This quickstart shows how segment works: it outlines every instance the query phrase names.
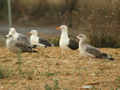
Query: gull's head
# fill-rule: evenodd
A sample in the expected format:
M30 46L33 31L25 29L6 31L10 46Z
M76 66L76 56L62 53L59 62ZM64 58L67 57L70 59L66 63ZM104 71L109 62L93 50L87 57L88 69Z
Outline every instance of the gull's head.
M9 30L9 32L6 36L7 38L11 37L16 33L16 29L13 27L12 26Z
M66 25L63 25L56 27L56 30L60 30L66 32L68 31L68 27Z
M38 34L37 30L31 30L30 33L30 35L38 35Z
M81 40L84 41L88 38L87 37L85 34L78 34L80 35L76 36L78 40L79 38L80 42Z

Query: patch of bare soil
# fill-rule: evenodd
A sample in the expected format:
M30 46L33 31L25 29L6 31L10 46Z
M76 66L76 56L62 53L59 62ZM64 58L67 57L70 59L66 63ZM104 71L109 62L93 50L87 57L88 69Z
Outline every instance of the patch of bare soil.
M10 52L6 48L2 47L1 49L0 47L0 79L1 77L0 84L0 90L47 90L51 90L47 88L51 88L55 90L99 90L94 88L101 88L101 90L112 90L120 87L120 49L104 48L100 49L104 52L111 54L116 59L113 61L111 61L103 59L87 58L83 57L80 56L78 51L67 50L63 57L62 55L61 57L60 48L56 47L46 48L41 48L37 49L39 53L27 53L17 54ZM90 89L83 89L82 87L86 85L90 85L93 87Z

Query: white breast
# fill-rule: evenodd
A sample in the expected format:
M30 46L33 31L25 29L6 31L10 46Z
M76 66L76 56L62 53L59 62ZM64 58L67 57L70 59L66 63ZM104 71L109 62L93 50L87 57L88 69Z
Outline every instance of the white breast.
M60 40L59 44L61 48L67 48L69 44L69 38L67 32L62 32L60 39Z
M7 48L11 48L13 45L14 44L13 39L12 37L8 38L6 40L6 46Z
M79 44L79 49L81 57L82 56L88 57L89 56L93 57L95 56L91 54L86 51L87 47L87 44Z
M79 50L81 55L83 56L87 55L84 53L86 53L84 45L83 47L81 46L80 45Z
M32 35L31 34L30 41L31 45L37 45L39 41L39 37Z
M79 47L80 55L83 56L87 56L86 47L86 43L85 45L81 39L79 42Z

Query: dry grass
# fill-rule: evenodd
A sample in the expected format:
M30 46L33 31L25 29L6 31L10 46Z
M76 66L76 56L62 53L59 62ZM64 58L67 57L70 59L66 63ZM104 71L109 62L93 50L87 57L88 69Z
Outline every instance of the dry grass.
M6 77L1 79L0 86L0 90L8 90L8 88L14 90L45 90L45 86L48 85L51 87L54 87L55 82L53 81L58 80L59 88L61 89L55 89L58 90L84 90L86 89L81 89L82 86L87 85L92 85L97 88L101 88L103 90L112 90L112 88L118 88L120 85L119 86L120 78L120 73L119 71L120 67L119 62L120 64L120 49L116 49L108 48L109 49L104 48L100 49L103 51L113 55L114 58L115 56L115 61L111 61L98 59L92 59L86 58L79 56L79 54L77 50L75 51L71 51L71 50L66 53L65 57L60 57L60 49L56 47L48 48L43 49L45 48L36 49L40 52L36 53L25 53L21 54L21 67L20 65L21 72L19 72L19 66L18 59L16 55L16 54L9 52L6 48L2 47L4 48L0 48L0 68L5 68L2 70L8 70L9 68L9 75ZM5 74L4 71L3 74Z

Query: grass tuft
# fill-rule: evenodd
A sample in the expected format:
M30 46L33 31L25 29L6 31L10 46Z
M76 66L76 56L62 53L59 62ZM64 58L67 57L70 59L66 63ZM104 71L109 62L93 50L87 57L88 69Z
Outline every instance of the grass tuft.
M13 74L12 70L2 67L0 67L0 79L3 79L11 77Z
M46 84L44 88L46 89L44 90L61 90L60 86L59 88L59 83L57 79L54 79L53 82L54 82L54 86L53 87L48 84Z

